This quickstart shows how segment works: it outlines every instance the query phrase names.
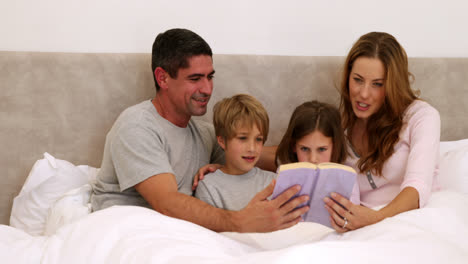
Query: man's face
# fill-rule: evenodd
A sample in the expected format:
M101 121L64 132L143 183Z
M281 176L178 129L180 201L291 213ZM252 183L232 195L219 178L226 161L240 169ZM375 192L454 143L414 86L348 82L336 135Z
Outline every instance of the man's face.
M177 115L181 118L189 118L192 116L200 116L205 114L207 110L207 105L213 90L213 83L214 71L211 57L207 55L200 55L198 56L194 56L188 59L189 64L189 68L182 68L178 70L177 78L173 79L169 75L168 80L168 89L169 99L174 107Z

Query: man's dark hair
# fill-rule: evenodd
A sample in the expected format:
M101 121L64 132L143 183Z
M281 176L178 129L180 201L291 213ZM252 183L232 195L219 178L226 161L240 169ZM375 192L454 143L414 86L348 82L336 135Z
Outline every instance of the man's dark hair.
M153 44L152 53L152 72L156 87L157 92L160 88L154 75L155 70L158 66L165 70L169 74L171 78L177 78L177 73L180 68L189 68L188 58L189 59L194 56L201 55L207 55L212 57L212 50L206 41L194 32L186 29L175 28L166 31L166 32L158 34Z

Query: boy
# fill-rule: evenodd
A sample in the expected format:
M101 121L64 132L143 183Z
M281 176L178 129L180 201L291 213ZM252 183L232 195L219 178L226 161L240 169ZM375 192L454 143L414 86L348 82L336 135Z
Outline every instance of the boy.
M264 144L267 138L269 126L269 120L267 112L260 102L252 96L243 94L239 94L232 97L223 99L214 106L214 111L213 122L218 143L225 152L226 163L213 173L206 175L203 181L199 181L195 196L203 201L216 207L228 210L239 210L244 208L255 195L257 193L265 188L277 175L272 172L262 170L254 166L258 160Z

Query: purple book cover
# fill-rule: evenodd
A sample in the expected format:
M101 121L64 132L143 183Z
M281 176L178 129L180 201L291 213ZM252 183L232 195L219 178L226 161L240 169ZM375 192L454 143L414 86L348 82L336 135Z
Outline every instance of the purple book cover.
M308 202L299 206L309 205L310 209L307 213L303 215L304 221L316 222L331 227L328 211L325 209L323 199L329 196L331 192L336 192L349 199L356 181L357 174L352 167L336 163L322 163L317 165L306 162L300 162L282 165L278 169L278 175L272 197L273 199L289 188L297 184L302 187L299 193L292 198L302 195L309 195L310 198Z

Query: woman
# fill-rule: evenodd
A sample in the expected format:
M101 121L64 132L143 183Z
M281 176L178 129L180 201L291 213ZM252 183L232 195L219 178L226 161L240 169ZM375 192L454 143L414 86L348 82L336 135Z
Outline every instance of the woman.
M420 100L410 86L407 55L395 38L388 33L372 32L362 36L353 46L346 59L342 77L340 110L349 145L348 149L350 156L345 163L355 168L357 172L361 198L361 205L356 205L337 194L330 194L333 199L325 198L326 207L330 214L330 220L334 229L338 232L345 232L376 223L388 217L424 206L428 200L433 189L437 188L436 180L440 137L440 117L437 111L427 103ZM379 211L370 209L380 207Z

